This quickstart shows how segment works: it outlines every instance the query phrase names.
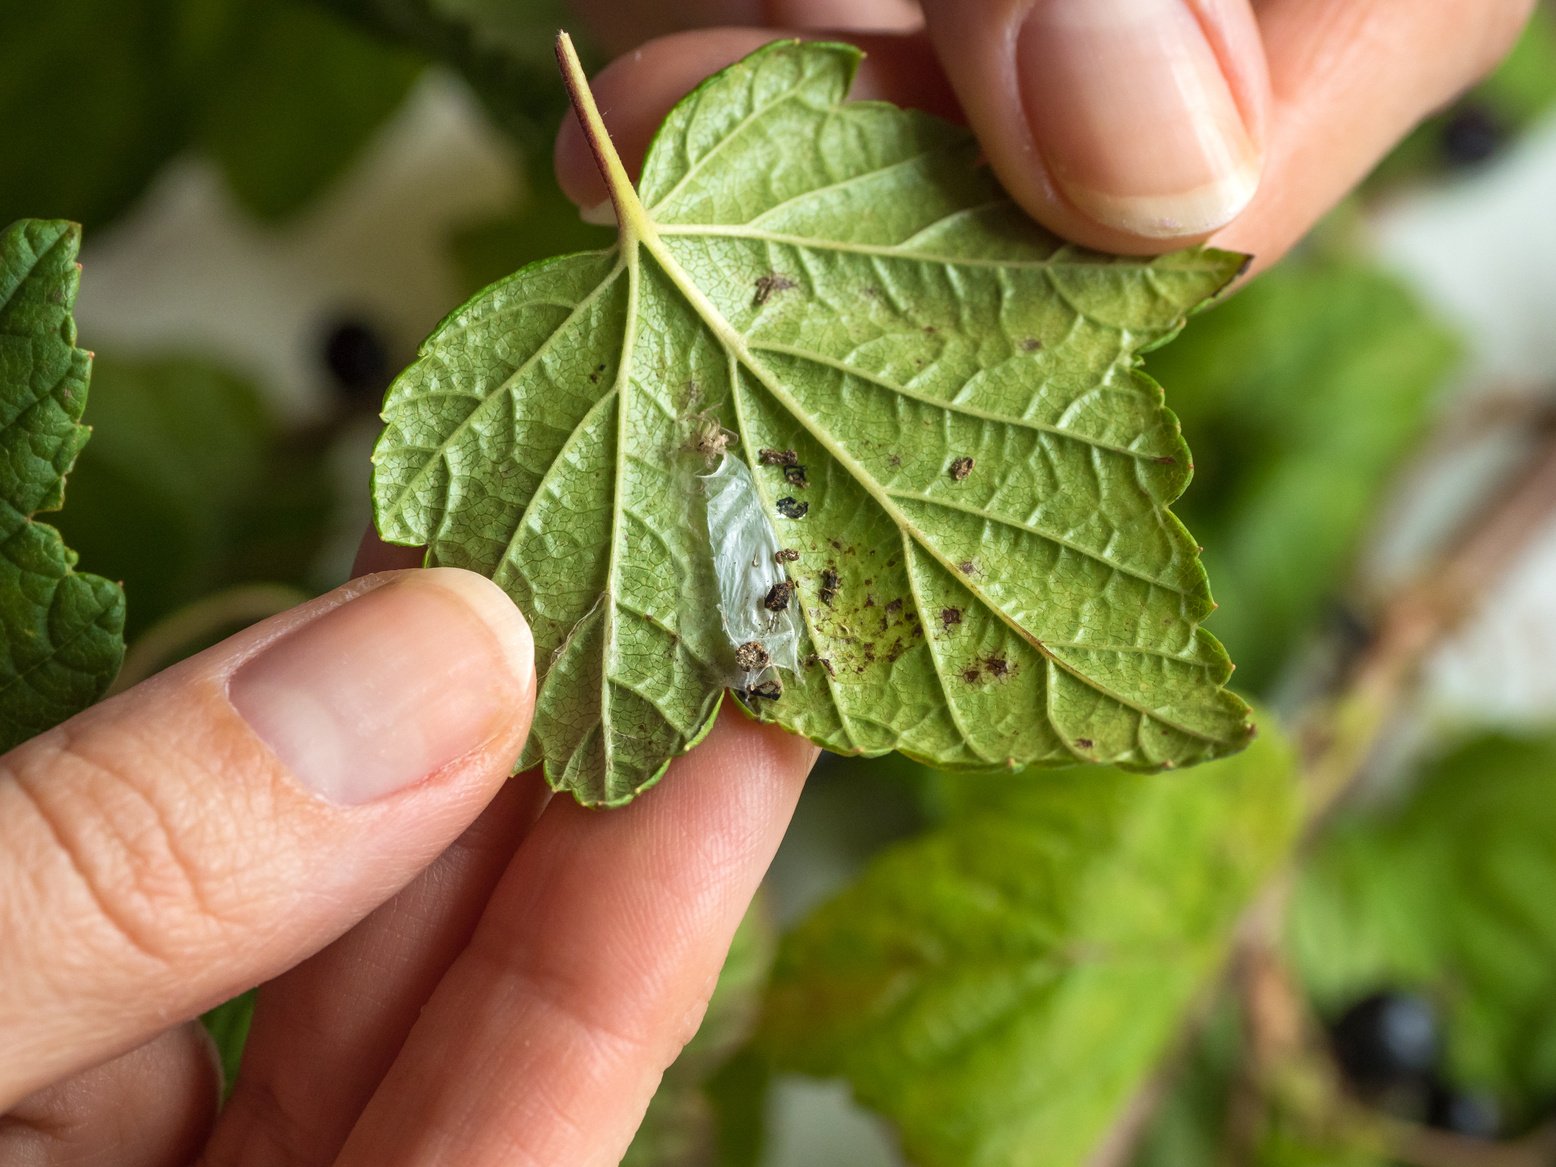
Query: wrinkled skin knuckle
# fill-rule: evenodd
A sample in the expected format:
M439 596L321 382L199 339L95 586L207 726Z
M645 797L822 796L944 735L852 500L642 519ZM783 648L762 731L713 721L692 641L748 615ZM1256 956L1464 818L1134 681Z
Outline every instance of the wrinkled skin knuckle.
M205 889L210 878L180 845L178 827L152 785L139 776L156 768L135 769L133 750L122 751L90 737L75 736L61 727L44 750L32 751L26 764L0 776L21 793L41 863L35 870L67 875L56 894L71 914L71 930L89 959L132 954L162 964L176 963L190 936L221 924L207 911Z

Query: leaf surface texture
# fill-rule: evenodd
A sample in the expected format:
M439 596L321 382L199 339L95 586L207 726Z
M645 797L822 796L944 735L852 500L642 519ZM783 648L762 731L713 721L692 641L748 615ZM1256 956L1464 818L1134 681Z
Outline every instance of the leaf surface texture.
M843 103L860 54L847 46L778 42L711 78L674 108L651 145L638 191L614 186L622 227L616 248L536 263L492 287L445 320L389 394L375 465L375 510L385 539L428 548L428 562L477 569L502 583L533 623L542 682L526 766L544 760L549 781L591 803L626 802L708 729L736 648L723 633L699 476L708 472L707 435L722 431L753 472L757 496L785 550L801 627L800 669L777 674L781 697L747 697L754 712L841 753L903 752L938 765L978 769L1097 760L1140 769L1190 764L1242 747L1247 707L1222 688L1231 668L1221 646L1198 625L1213 607L1195 543L1168 510L1191 474L1187 448L1157 386L1137 369L1139 351L1165 341L1236 272L1241 256L1196 250L1144 262L1070 248L1026 219L993 182L966 130L885 103Z
M123 653L124 597L121 588L99 577L74 572L75 556L52 527L33 520L36 513L58 509L64 498L64 480L90 431L79 423L86 401L91 356L75 345L74 304L78 282L79 228L70 223L21 220L0 232L0 634L0 753L52 726L99 698L117 672Z

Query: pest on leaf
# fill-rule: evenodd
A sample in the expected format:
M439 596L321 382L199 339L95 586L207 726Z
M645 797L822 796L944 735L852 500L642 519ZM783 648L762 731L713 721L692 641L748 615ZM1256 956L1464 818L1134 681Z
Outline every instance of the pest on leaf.
M803 519L809 511L809 503L799 501L789 496L785 496L777 501L776 508L783 517L793 520Z
M775 613L785 611L788 607L796 585L791 581L786 579L775 582L762 603L767 610Z
M790 278L779 273L771 273L758 278L755 284L755 292L753 298L753 306L765 305L774 293L789 290L797 287L796 282Z
M766 646L758 641L748 641L735 648L735 663L741 669L747 672L758 672L770 666L772 662Z

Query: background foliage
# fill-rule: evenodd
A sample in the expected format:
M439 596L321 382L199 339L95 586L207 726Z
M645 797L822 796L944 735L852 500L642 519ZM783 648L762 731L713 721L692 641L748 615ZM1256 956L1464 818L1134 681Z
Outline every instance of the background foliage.
M1546 7L1499 74L1416 132L1305 248L1148 359L1195 451L1196 479L1178 509L1201 542L1220 610L1209 624L1240 663L1239 690L1267 700L1266 734L1248 755L1158 780L1095 772L990 782L938 775L899 760L831 765L815 778L765 901L744 930L704 1032L668 1076L629 1159L636 1165L785 1163L784 1131L763 1129L794 1094L794 1073L837 1076L887 1126L870 1153L920 1163L1352 1164L1477 1162L1462 1145L1420 1147L1444 1092L1483 1092L1498 1101L1507 1154L1542 1136L1556 1100L1556 926L1548 906L1556 892L1556 743L1548 726L1501 732L1416 718L1384 741L1344 801L1330 807L1311 761L1348 712L1323 713L1347 662L1375 647L1375 602L1357 565L1392 502L1402 469L1443 418L1467 343L1367 254L1362 226L1370 207L1494 160L1556 97L1556 22ZM24 217L75 218L92 239L132 230L171 160L204 157L261 232L294 231L391 124L428 70L462 75L510 142L520 204L454 231L445 248L464 295L540 255L599 243L546 181L548 140L561 109L544 36L557 13L515 0L88 0L0 8L1 225ZM410 335L320 354L321 398L305 417L281 407L270 387L191 337L178 351L100 352L86 418L97 430L73 473L59 526L88 568L126 585L132 669L149 670L340 574L339 533L353 493L331 467L344 450L362 468L361 430ZM1427 1079L1370 1092L1339 1076L1326 1028L1367 995L1386 989L1419 993L1438 1015L1446 1057ZM246 1011L240 1001L212 1020L234 1067Z

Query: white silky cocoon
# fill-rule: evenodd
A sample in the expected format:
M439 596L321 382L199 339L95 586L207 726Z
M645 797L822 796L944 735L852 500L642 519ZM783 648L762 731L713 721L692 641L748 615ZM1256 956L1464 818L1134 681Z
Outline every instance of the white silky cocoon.
M797 594L782 612L770 612L763 603L773 587L788 578L775 556L782 546L764 509L749 467L743 459L725 453L715 471L698 477L705 485L710 550L719 592L720 616L732 649L754 641L763 645L774 667L797 671L800 631L796 616ZM727 683L746 689L757 683L763 670L747 672L736 668Z

